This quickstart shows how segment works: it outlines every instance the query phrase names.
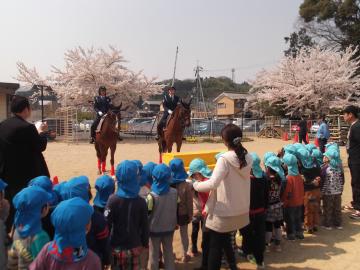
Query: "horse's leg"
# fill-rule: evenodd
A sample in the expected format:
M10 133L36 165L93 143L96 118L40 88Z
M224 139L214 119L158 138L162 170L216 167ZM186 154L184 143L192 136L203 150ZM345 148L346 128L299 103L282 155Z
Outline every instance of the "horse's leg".
M114 157L116 149L116 141L114 144L110 146L110 152L111 156L110 160L111 168L111 176L114 176L115 175L114 162Z
M99 176L101 173L101 155L98 143L95 142L95 148L98 161L97 165L98 171Z
M181 152L180 151L182 144L182 136L179 138L177 138L176 143L177 148L177 152Z
M103 149L102 158L101 163L102 161L102 173L105 174L106 170L106 159L108 151L108 146L105 146Z
M170 139L169 139L167 143L166 149L167 147L167 152L170 153L172 152L172 147L174 142Z

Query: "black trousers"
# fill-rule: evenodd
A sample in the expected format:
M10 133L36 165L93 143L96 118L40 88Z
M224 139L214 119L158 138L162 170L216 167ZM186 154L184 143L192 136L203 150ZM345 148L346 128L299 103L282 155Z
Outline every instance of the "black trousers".
M210 233L209 229L203 228L202 235L202 242L201 246L202 250L202 263L201 265L202 269L208 269L209 254L210 242Z
M224 252L231 270L236 269L236 263L235 254L231 240L231 233L222 233L211 230L209 230L209 246L208 265L207 270L219 270L221 267L222 250Z
M299 236L303 234L302 227L302 206L297 206L299 207L288 207L284 208L284 219L286 223L286 230L287 236Z
M198 235L201 226L202 229L204 224L203 217L194 217L192 221L192 232L191 236L192 244L192 253L197 253L198 251L197 245Z
M94 133L96 133L96 129L102 117L97 114L97 115L94 121L91 126L91 137L95 139L96 134Z
M307 133L299 133L299 143L305 142L303 143L308 144L308 140L307 142L306 137Z
M167 119L169 115L168 111L164 111L164 112L158 124L157 129L158 134L159 134L161 130L165 128Z
M264 259L265 243L265 217L266 219L265 213L258 213L260 214L250 215L250 224L239 230L242 235L242 249L245 255L253 254L255 258L258 265L262 264Z
M349 166L351 177L352 197L352 205L356 210L360 211L360 164L354 164L350 162L349 161Z
M322 153L326 152L325 151L325 146L327 143L327 139L323 138L319 138L318 140L319 144L319 148Z

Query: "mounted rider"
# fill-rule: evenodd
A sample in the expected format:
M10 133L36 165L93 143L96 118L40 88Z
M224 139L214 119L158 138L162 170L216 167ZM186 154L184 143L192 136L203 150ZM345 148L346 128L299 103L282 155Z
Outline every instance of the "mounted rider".
M163 130L166 126L166 123L169 116L170 115L174 112L180 100L180 98L179 97L175 95L176 89L172 86L168 89L168 93L165 93L164 96L162 103L163 104L164 112L162 117L157 127L157 135L156 139L158 140Z
M108 112L111 107L111 98L106 96L106 90L105 86L100 86L98 90L99 95L94 98L94 109L96 113L96 117L92 125L91 126L91 138L90 143L94 143L95 142L96 132L97 127L102 117Z

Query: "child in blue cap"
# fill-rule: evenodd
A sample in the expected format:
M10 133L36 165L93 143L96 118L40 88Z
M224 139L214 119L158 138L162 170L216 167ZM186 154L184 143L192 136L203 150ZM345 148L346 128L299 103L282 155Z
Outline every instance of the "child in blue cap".
M5 198L5 189L7 185L1 178L0 181L0 269L6 269L7 263L7 249L6 247L8 239L7 238L6 227L5 223L9 214L10 207L9 203Z
M188 225L191 221L193 216L193 198L192 185L186 181L188 176L185 170L183 161L179 158L175 158L170 161L169 166L172 172L172 178L171 187L175 188L177 191L179 201L178 205L177 216L177 223L180 228L180 232L182 248L183 253L182 262L187 262L190 260L190 256L188 254L189 244L188 229Z
M111 233L112 263L112 269L139 269L140 257L142 250L148 248L149 234L149 230L146 201L139 194L140 187L139 183L140 179L140 175L137 164L133 161L125 160L118 165L116 169L116 177L118 188L115 194L110 196L105 209L104 213L109 225Z
M305 191L304 200L304 212L305 218L304 223L307 233L311 234L317 231L320 221L320 214L319 216L320 208L320 196L321 198L320 189L320 181L321 169L320 167L310 153L306 148L297 148L297 156L300 161L299 164L299 169L300 173L304 178L304 193Z
M48 215L47 215L43 218L42 219L42 226L45 232L49 235L49 236L51 240L54 236L54 232L55 234L54 228L51 223L51 214L58 202L58 198L54 190L53 189L53 185L51 179L47 176L38 176L30 181L27 186L38 186L42 188L48 192L51 196L52 198L49 204L50 206Z
M105 209L105 207L109 197L115 192L115 184L113 179L108 175L102 175L95 181L95 185L96 193L93 203L94 210L99 212L103 214Z
M173 250L173 237L177 224L177 203L178 201L176 189L170 187L172 177L171 174L171 170L166 164L158 164L153 171L153 181L150 194L148 196L148 209L150 213L149 220L150 239L149 244L149 267L151 270L155 270L159 269L159 257L160 245L162 245L165 269L170 270L174 270L175 266Z
M133 160L133 162L135 162L138 168L139 174L139 182L140 188L139 195L145 199L150 192L150 187L152 180L152 171L156 165L155 163L151 162L147 163L144 167L140 160Z
M197 256L198 254L197 239L198 241L198 234L201 224L202 234L202 241L201 245L202 251L202 268L206 269L208 260L209 235L209 231L204 227L206 216L206 212L205 208L209 196L209 192L200 192L194 191L193 196L193 210L192 229L192 233L191 237L192 243L191 256ZM207 180L211 177L212 171L208 167L204 160L199 158L196 158L191 161L189 165L189 177L194 181L198 181L202 182Z
M342 229L341 204L341 198L344 186L345 179L344 178L344 173L341 160L340 158L340 154L336 148L329 148L324 154L324 165L321 171L321 190L323 202L324 215L323 224L327 230L331 230L333 226L338 229Z
M284 217L286 224L287 240L304 239L302 225L302 216L304 200L304 183L298 169L298 162L296 157L292 154L286 153L283 158L283 162L287 167L288 174L287 175L286 187L284 192L282 196L283 205L284 209Z
M23 189L18 193L17 193L13 199L13 205L16 210L14 222L15 230L12 245L9 252L8 267L10 269L27 269L30 264L36 257L45 244L50 241L49 237L46 232L42 229L41 218L47 215L49 210L49 204L52 198L50 194L42 188L37 186L31 186Z
M100 259L103 266L107 266L110 265L111 250L109 240L109 229L105 218L103 214L97 211L94 211L91 217L91 222L92 226L86 237L87 242L87 246L98 255ZM66 200L74 198L81 198L88 204L92 197L90 190L90 186L88 177L84 176L79 176L71 179L66 182L63 186L61 190L61 196L62 200Z
M269 249L273 232L275 236L275 245L276 251L281 251L281 246L280 246L282 235L281 230L281 226L283 218L283 209L281 199L281 191L282 183L285 177L283 169L281 165L281 160L277 157L272 155L266 159L265 164L266 169L266 173L268 180L269 193L268 200L268 207L266 219L266 244Z
M260 165L261 161L259 157L256 153L250 153L253 161L252 165L251 176L250 213L250 224L241 229L240 232L243 237L242 240L242 251L249 261L255 262L260 269L264 268L265 234L265 226L266 210L268 207L268 200L269 194L268 185L268 181L265 174Z
M87 246L86 235L89 231L91 226L91 220L94 210L86 201L79 197L75 197L63 201L58 204L51 216L52 223L55 228L55 235L54 240L44 246L41 251L31 265L30 264L29 270L67 270L86 269L101 270L102 268L99 257Z

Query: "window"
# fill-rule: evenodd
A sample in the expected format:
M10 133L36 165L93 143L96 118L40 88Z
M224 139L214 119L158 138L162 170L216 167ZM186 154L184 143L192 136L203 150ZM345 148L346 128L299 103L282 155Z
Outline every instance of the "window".
M218 103L217 106L218 109L222 109L226 108L226 104L224 103Z
M243 99L238 99L240 100L236 100L235 103L235 107L241 109L243 109L246 101Z

